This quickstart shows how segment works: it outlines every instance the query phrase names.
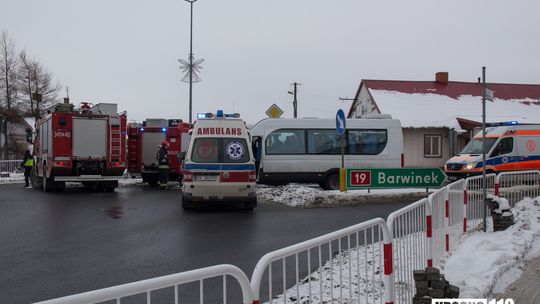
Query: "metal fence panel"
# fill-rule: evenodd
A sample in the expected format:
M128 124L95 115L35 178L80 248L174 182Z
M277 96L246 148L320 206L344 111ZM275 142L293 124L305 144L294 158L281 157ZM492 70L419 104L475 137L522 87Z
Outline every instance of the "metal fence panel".
M0 172L14 173L18 173L22 172L21 166L22 160L0 160Z
M445 186L429 195L428 199L431 207L432 217L432 232L433 254L433 265L439 265L442 257L446 255L449 240L448 235L449 226L448 219L448 191Z
M267 301L271 303L297 303L301 302L320 303L392 303L394 294L392 280L392 243L386 222L382 219L378 218L349 227L297 244L271 252L262 257L256 266L251 279L252 289L257 303Z
M431 246L429 242L431 237L431 212L428 198L418 201L394 212L389 215L387 222L393 241L393 257L395 293L396 303L411 303L413 297L415 293L415 288L413 276L413 270L423 269L427 266L431 266L432 260Z
M226 278L231 277L239 284L242 295L242 300L244 304L251 304L253 300L251 288L247 277L238 267L231 265L223 264L165 276L150 279L116 286L92 291L37 303L35 304L78 304L99 303L103 302L120 304L121 303L129 303L129 297L137 295L142 295L145 300L143 303L152 304L152 293L165 288L173 288L174 296L174 303L180 303L178 289L180 285L196 282L199 282L199 303L204 303L205 287L204 280L221 277L223 280L222 303L227 303L228 296Z
M484 212L488 213L488 207L485 205L483 195L483 176L477 176L466 178L466 217L465 224L468 231L474 231L482 228ZM496 174L486 174L486 184L487 194L495 195L495 184Z
M449 251L453 251L456 247L457 241L464 232L464 211L466 207L464 204L465 200L465 192L466 184L465 179L461 179L452 183L447 186L448 192L448 221L449 229L448 233L449 237Z
M540 170L533 170L527 171L504 172L499 174L496 179L495 188L495 194L507 199L512 207L519 201L526 197L534 198L540 195Z

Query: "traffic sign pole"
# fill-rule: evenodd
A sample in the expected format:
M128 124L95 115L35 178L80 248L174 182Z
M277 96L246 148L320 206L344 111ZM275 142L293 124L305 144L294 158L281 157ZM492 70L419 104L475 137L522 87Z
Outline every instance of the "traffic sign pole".
M340 191L345 193L347 188L346 179L346 171L344 163L345 142L346 130L346 120L345 115L342 109L339 109L336 114L336 128L337 134L341 136L341 166L339 171Z

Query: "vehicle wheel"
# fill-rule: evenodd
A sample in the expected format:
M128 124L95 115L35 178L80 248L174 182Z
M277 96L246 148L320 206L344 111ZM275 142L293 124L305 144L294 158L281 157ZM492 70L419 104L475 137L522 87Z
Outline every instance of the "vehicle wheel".
M328 190L338 190L340 189L339 174L336 172L328 174L328 175L325 180L323 189Z
M54 191L61 192L63 192L64 191L66 186L65 187L65 182L54 182Z
M114 192L115 188L118 187L118 182L116 181L104 181L106 182L101 182L100 185L101 190L105 192Z
M253 210L256 206L257 208L257 198L253 198L255 199L251 199L249 202L245 203L244 208L246 210Z
M46 175L47 169L46 165L43 166L43 170L42 185L43 191L48 192L52 192L54 189L54 183L51 178L47 178Z

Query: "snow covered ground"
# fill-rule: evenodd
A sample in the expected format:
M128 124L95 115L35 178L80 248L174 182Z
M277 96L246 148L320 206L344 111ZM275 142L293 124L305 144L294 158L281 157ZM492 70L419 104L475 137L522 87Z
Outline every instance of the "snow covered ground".
M257 194L260 199L295 207L304 207L346 205L371 202L375 200L394 199L398 198L402 199L408 199L413 201L427 196L425 189L378 189L364 190L349 190L344 193L337 190L333 191L326 191L322 189L317 185L295 184L290 184L283 186L268 186L262 185L258 187Z
M5 184L20 183L24 183L24 174L22 173L11 173L10 172L9 177L0 177L0 184Z
M515 224L506 230L493 232L492 224L488 222L488 233L478 231L464 235L459 241L458 247L450 256L445 259L439 267L446 278L452 284L460 287L460 298L491 298L496 294L502 299L505 295L505 289L513 282L519 278L523 271L523 266L527 260L540 257L540 197L533 199L527 198L516 204L512 211L514 215ZM309 297L306 295L312 294L310 303L340 303L339 298L343 295L343 303L370 303L374 300L378 301L385 287L381 279L380 245L368 245L342 252L324 264L322 268L301 279L299 284L287 289L285 302L282 295L273 298L271 304L278 303L308 303ZM406 294L403 284L395 277L396 290ZM532 283L530 288L540 288L540 285ZM341 284L339 277L339 273L343 273ZM394 265L394 272L398 271L398 266ZM354 270L350 277L349 273L350 269ZM323 286L322 300L320 293ZM366 268L368 275L364 275Z
M470 233L463 238L458 248L442 265L442 270L447 280L461 288L460 298L483 298L493 296L494 292L504 294L504 290L521 275L524 262L534 257L540 256L540 197L535 199L526 199L516 204L512 211L514 215L515 224L506 230L494 232L488 222L489 233L477 232Z

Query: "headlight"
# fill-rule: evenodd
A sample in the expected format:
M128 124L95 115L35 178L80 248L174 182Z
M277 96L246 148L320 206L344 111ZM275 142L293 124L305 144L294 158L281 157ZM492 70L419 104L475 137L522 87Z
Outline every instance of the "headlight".
M466 169L464 170L470 170L474 168L477 164L479 162L469 162L471 163L467 163L464 168Z

